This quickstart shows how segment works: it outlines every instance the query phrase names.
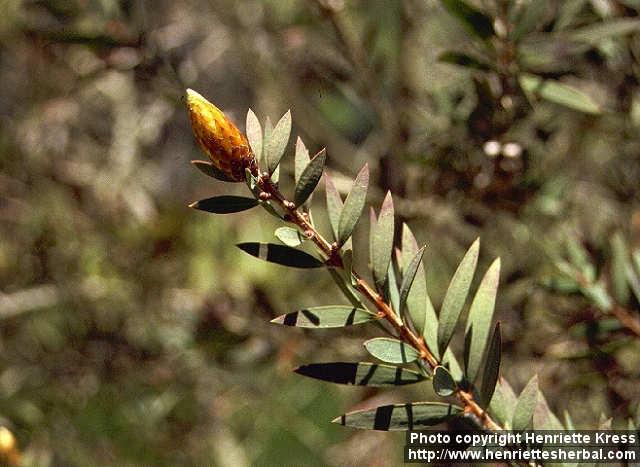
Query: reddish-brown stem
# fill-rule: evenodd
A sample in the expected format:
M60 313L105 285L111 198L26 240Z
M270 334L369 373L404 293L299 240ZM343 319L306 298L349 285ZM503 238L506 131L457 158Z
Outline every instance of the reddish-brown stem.
M328 242L310 223L307 216L281 194L268 175L264 174L257 177L257 185L263 192L268 194L271 200L276 202L287 214L287 220L297 225L303 232L307 232L308 236L327 257L326 263L328 267L344 268L338 247ZM356 272L352 271L355 281L355 288L375 306L380 316L387 320L396 331L400 339L416 348L420 353L421 359L427 363L432 370L440 364L426 344L423 338L416 335L410 328L405 325L397 314L381 295ZM470 392L458 388L456 395L459 401L463 404L465 413L471 414L477 417L486 428L492 430L503 430L475 400Z

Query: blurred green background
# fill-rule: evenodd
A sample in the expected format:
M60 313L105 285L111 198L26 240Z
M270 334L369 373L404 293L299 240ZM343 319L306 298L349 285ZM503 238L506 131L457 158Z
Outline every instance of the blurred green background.
M558 414L567 409L581 427L593 427L601 416L627 417L640 399L638 339L557 271L560 257L590 269L605 291L612 288L612 234L630 251L640 243L640 41L637 1L470 1L493 19L496 33L489 56L470 32L435 0L258 0L232 1L0 0L0 423L16 435L23 465L401 465L404 434L350 431L328 422L351 408L426 399L433 394L429 384L391 390L337 387L291 374L290 370L303 362L368 359L361 343L375 328L313 332L280 328L267 321L280 314L311 305L345 303L326 272L294 271L256 261L233 246L240 241L272 241L276 221L261 211L215 217L186 208L191 201L217 194L242 193L247 187L211 181L190 166L189 159L203 158L194 144L184 103L184 88L192 87L215 103L242 128L247 108L274 121L291 107L294 124L290 148L299 134L313 153L326 145L330 169L342 191L366 161L375 175L368 202L378 208L387 189L393 192L398 214L429 247L426 256L429 291L437 306L459 259L476 236L482 237L481 272L498 255L503 265L496 315L503 322L503 373L518 392L536 371L550 407ZM598 111L588 112L525 92L517 85L521 70L576 87ZM438 59L450 49L480 57L492 66L456 66ZM364 221L354 237L357 269L367 268L367 229ZM638 298L622 292L616 302L637 320ZM500 33L525 22L521 43ZM283 166L282 186L291 190L292 157ZM313 207L320 224L327 226L319 195ZM617 20L615 31L596 29Z

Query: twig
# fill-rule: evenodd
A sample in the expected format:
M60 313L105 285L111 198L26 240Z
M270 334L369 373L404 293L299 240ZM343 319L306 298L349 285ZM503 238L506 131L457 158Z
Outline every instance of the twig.
M256 169L254 173L257 179L257 185L261 190L269 195L271 200L275 201L288 214L287 219L302 229L315 244L327 257L326 263L328 267L344 268L337 244L328 242L315 228L309 221L308 217L296 207L294 203L285 198L271 180L267 173L260 175ZM381 317L387 320L396 331L400 339L417 349L420 353L420 358L427 363L432 370L441 365L426 344L423 338L418 336L404 324L400 318L382 296L356 272L352 271L355 281L355 288L372 303L374 304ZM465 413L472 414L477 417L486 428L492 430L503 430L492 418L488 413L478 405L471 393L457 388L456 395L458 399L464 406Z

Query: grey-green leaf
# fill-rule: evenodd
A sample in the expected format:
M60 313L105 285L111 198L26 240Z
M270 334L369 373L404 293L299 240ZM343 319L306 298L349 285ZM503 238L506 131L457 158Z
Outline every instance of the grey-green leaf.
M545 12L549 4L549 0L533 0L522 8L523 11L517 21L515 26L509 35L512 40L516 42L523 36L535 30L538 25L543 18Z
M255 157L258 161L262 157L263 139L262 129L259 121L254 112L249 108L246 118L246 133L247 139Z
M349 362L332 362L328 363L319 363L304 365L294 370L298 374L320 380L338 384L352 385L374 387L395 386L399 386L417 383L426 379L426 377L417 372L400 367L395 366L362 362L355 363Z
M311 159L302 172L295 188L294 201L297 207L298 206L302 205L309 197L315 189L322 175L326 160L326 150L323 149Z
M399 308L400 310L404 309L406 303L420 265L422 264L422 260L426 246L426 245L418 250L410 261L403 273L400 289L400 301Z
M538 382L537 375L534 375L524 388L519 397L514 411L512 423L512 429L515 431L520 431L525 430L531 427L535 408L536 408L538 395Z
M627 271L631 266L628 249L625 240L620 232L616 232L611 239L611 277L612 295L619 304L626 304L630 297L630 293L629 284L627 278Z
M279 227L273 234L284 244L290 247L296 247L300 245L305 239L299 231L299 230L289 227Z
M382 205L379 216L376 222L371 224L370 241L370 258L375 285L379 290L383 290L384 285L387 279L387 274L393 250L394 226L394 208L391 193L387 192Z
M492 400L498 382L501 359L501 336L500 323L497 322L488 349L484 367L480 392L480 405L484 408L488 407Z
M503 426L506 429L510 429L513 416L514 409L517 403L517 397L508 382L502 377L497 385L489 406L490 411Z
M328 173L325 174L325 189L326 193L327 213L335 241L338 239L340 218L343 206L343 202L341 197L334 184L332 179Z
M237 181L232 179L223 172L221 171L210 162L206 161L198 160L192 160L191 163L193 165L199 170L203 173L208 176L222 181L229 182L234 182Z
M368 164L365 164L357 176L341 210L338 226L338 244L343 245L351 235L362 213L364 207L369 181L369 173Z
M287 111L281 118L273 129L268 140L265 140L265 144L264 149L268 172L272 174L278 165L283 155L289 139L292 125L290 111Z
M495 301L498 287L500 271L500 260L499 258L494 261L485 274L479 286L469 311L466 329L465 361L466 377L472 384L476 379L485 350L489 334L494 313Z
M273 323L289 326L301 327L308 328L336 328L354 325L361 324L378 319L376 315L366 310L349 306L344 306L337 305L333 306L325 306L309 308L282 315L270 321Z
M438 344L439 354L443 355L452 337L459 319L462 309L466 300L477 263L479 251L479 238L471 246L460 263L450 283L444 298L439 318L438 329Z
M257 258L270 262L285 266L299 268L319 268L324 266L323 262L305 252L287 246L268 243L248 242L237 245L240 249Z
M486 40L494 35L493 22L488 16L468 4L462 0L441 0L442 4L447 11L458 19L467 31L481 39Z
M536 95L548 101L582 112L592 114L598 114L603 111L600 107L590 96L570 85L553 80L545 80L537 76L526 73L519 74L519 81L520 85L525 92L530 95Z
M391 338L376 338L368 340L364 344L365 347L370 354L378 359L388 363L395 363L399 364L410 363L418 359L419 353L417 350L401 341Z
M434 371L433 381L432 381L434 390L439 396L446 397L451 395L457 390L457 386L451 374L445 367L441 366L437 366Z
M425 272L424 266L421 261L418 267L415 280L407 298L406 304L408 313L417 332L423 336L428 347L435 355L439 359L437 344L437 326L438 318L427 291ZM418 250L418 244L413 234L408 225L404 224L402 232L402 249L403 275L407 275L408 270L411 260L415 255Z
M447 51L438 56L438 62L446 63L485 72L490 71L494 68L492 66L479 58L466 53L454 51Z
M296 184L298 184L301 175L303 171L308 164L310 160L309 152L305 145L299 136L296 141L295 151L294 168L294 179Z
M259 201L253 198L225 195L204 199L190 204L189 207L203 211L218 214L224 214L240 212L250 209L258 205Z
M402 431L418 429L439 424L461 414L463 409L455 405L435 402L416 402L412 403L381 406L374 409L368 409L350 412L336 418L331 422L355 428L372 430L389 431Z

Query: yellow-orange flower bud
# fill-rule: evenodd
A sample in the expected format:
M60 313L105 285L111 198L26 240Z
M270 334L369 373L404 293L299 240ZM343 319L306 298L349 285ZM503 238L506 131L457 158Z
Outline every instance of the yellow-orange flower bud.
M256 162L246 137L238 129L217 107L195 91L187 89L187 104L192 126L196 141L209 158L214 166L231 181L240 182L245 180L245 169L254 167Z

